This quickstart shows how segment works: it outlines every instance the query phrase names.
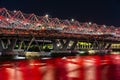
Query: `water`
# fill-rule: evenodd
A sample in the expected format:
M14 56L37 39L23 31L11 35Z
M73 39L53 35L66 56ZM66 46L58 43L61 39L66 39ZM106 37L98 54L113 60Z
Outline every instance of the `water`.
M0 80L120 80L120 55L115 54L117 55L113 55L95 56L80 56L72 57L56 58L44 60L27 60L9 61L1 61L0 64Z

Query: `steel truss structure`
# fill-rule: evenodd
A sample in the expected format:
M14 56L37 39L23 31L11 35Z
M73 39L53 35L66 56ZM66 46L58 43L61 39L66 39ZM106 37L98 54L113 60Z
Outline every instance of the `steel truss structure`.
M80 23L79 21L75 20L61 20L57 18L50 18L48 15L44 16L38 16L34 14L27 14L23 13L20 11L10 11L5 8L0 8L0 36L1 42L0 42L2 49L1 47L1 51L3 51L3 41L5 38L8 43L6 43L7 46L10 42L12 44L8 47L11 51L16 43L16 41L22 42L21 43L20 47L21 46L23 40L27 39L30 41L26 50L29 50L29 48L32 42L36 40L36 44L38 44L37 40L48 40L53 42L54 49L57 50L58 50L57 46L57 43L61 43L62 47L63 48L59 48L65 51L68 45L71 40L74 42L70 49L74 49L77 44L78 41L85 41L92 42L97 44L100 42L108 43L115 42L120 42L120 27L109 26L103 25L98 25L95 23L86 22L84 23ZM105 46L104 43L102 47ZM98 45L101 46L101 45L102 44Z

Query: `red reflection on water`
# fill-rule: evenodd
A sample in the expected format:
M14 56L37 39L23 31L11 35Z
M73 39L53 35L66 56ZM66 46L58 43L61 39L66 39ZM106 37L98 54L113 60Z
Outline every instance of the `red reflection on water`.
M68 80L66 66L66 60L61 58L56 58L55 60L56 74L55 76L57 77L54 79L59 80Z
M82 56L62 58L57 58L49 59L42 61L44 60L27 60L13 61L1 62L0 65L0 80L120 80L120 55L106 55L102 56Z
M68 80L83 80L83 58L81 57L69 57L68 56L66 65L67 73Z
M111 66L110 68L111 64L111 60L110 55L105 55L100 57L101 59L100 65L101 63L100 67L101 67L100 71L101 69L101 75L100 73L101 77L100 75L101 80L110 80L111 78L110 79L111 73Z
M96 80L97 78L95 77L97 77L96 73L97 73L96 60L94 56L86 56L84 59L84 67L83 65L84 69L84 80Z
M120 54L118 55L111 55L112 65L112 70L111 68L112 74L112 79L110 80L120 80Z
M6 70L6 67L0 67L0 80L8 80L8 75L9 75Z

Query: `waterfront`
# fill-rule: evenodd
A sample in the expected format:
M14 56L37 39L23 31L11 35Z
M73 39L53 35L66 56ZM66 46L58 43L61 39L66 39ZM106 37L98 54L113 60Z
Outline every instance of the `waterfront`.
M37 60L33 59L27 60L23 60L5 61L1 61L0 64L0 80L114 80L120 80L120 54L113 54L109 55L104 55L100 56L96 55L92 56L76 56L72 57L54 58L42 60Z

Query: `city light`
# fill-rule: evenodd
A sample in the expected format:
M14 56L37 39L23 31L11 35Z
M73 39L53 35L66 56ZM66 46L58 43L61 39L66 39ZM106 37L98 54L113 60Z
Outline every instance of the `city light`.
M49 16L50 15L46 14L45 17L48 18Z
M102 26L106 28L106 25L104 25Z
M91 23L93 22L89 22L89 25L93 24Z
M72 19L70 20L73 22L76 20Z
M12 12L16 13L18 11L15 10Z

